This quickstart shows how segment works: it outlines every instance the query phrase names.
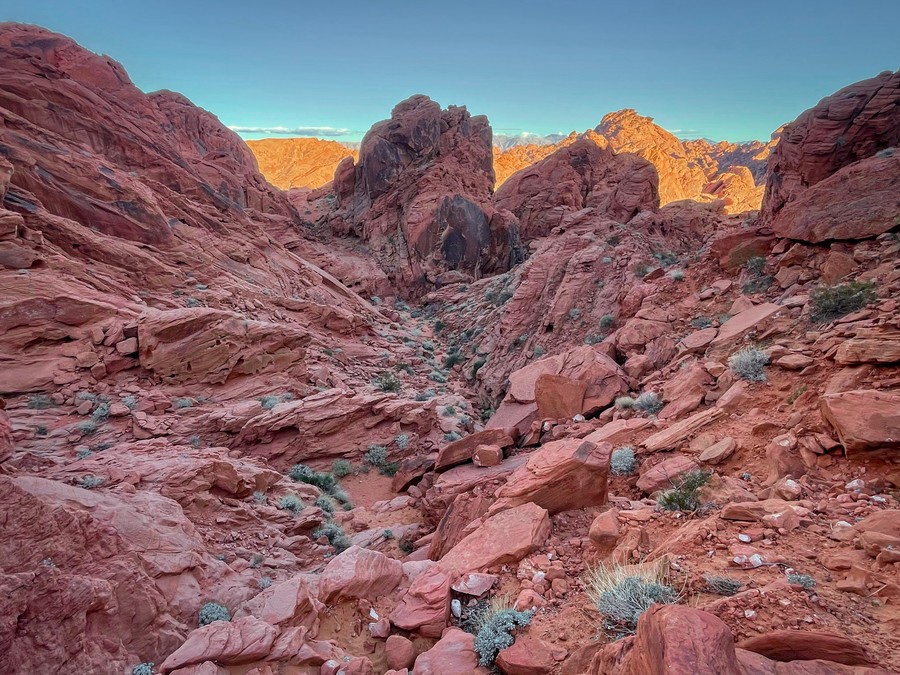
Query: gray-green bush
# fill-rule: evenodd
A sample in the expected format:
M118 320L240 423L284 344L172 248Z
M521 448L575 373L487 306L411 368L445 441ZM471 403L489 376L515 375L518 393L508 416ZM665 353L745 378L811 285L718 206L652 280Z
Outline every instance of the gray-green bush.
M636 469L637 464L633 448L629 446L623 446L613 451L610 461L610 472L616 475L633 475Z
M731 371L740 378L752 382L762 382L766 380L766 376L763 367L769 363L769 358L766 353L756 348L747 346L743 348L728 358L728 364Z
M215 602L206 602L200 609L198 613L198 623L201 627L209 624L215 621L231 621L231 615L228 609L224 606Z
M677 485L661 494L657 499L657 505L664 510L693 512L701 507L699 491L709 480L710 474L702 470L694 470L684 474L677 479Z

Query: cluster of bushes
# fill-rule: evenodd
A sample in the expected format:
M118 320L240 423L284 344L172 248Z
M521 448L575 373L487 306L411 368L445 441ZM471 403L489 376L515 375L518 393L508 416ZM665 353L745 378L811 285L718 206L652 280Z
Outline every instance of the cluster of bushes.
M710 480L710 474L701 470L694 470L684 474L679 478L676 486L662 493L657 499L657 505L664 510L693 512L699 509L701 505L699 491Z
M640 616L654 604L676 604L680 596L668 583L662 566L649 566L633 571L617 565L609 567L601 564L589 570L585 578L585 588L586 592L603 618L604 628L618 636L633 634Z

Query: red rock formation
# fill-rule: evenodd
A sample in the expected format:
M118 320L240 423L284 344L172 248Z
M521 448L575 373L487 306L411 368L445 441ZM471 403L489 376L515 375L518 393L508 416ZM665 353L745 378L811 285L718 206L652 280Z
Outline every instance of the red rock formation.
M628 154L617 155L603 145L590 138L582 138L558 150L542 161L513 175L496 193L494 202L498 208L510 210L519 218L521 237L526 241L549 234L552 229L560 225L566 216L589 207L597 217L605 217L625 224L642 210L656 208L659 203L656 172L650 163Z
M336 167L347 157L358 159L359 153L337 142L318 138L266 138L268 139L246 141L247 145L256 157L260 171L270 183L284 190L298 187L316 189L333 181Z
M489 203L494 180L491 153L491 129L485 116L471 117L464 107L453 107L443 110L426 96L415 96L395 106L390 119L376 124L363 139L357 165L346 159L336 170L334 191L337 196L337 210L330 218L332 230L342 235L352 234L365 240L378 263L400 286L420 290L427 284L440 282L442 274L452 270L476 278L485 273L505 271L519 256L517 231L512 218Z
M824 99L784 128L780 141L769 160L769 176L760 216L779 235L816 243L832 239L860 239L884 232L896 226L896 192L900 181L894 149L900 144L900 71L883 73L876 77L853 84ZM870 159L885 150L881 159Z

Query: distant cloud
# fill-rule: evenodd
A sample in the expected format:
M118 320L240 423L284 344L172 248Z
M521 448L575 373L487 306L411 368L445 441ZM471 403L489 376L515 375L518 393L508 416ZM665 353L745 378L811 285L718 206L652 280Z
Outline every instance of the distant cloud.
M687 129L669 129L668 131L679 138L691 140L696 139L704 138L705 134L701 130Z
M240 134L261 134L287 136L318 137L340 137L352 135L354 131L347 129L324 126L320 127L286 127L282 126L266 127L232 126L228 128Z

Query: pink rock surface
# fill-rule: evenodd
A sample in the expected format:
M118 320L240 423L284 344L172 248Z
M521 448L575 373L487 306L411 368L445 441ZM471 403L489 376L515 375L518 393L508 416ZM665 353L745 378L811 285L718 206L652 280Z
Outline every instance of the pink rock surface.
M400 582L402 575L402 563L398 560L389 558L380 552L361 548L357 546L352 546L331 560L323 571L319 579L319 599L326 604L345 599L366 599L373 600L394 590Z

